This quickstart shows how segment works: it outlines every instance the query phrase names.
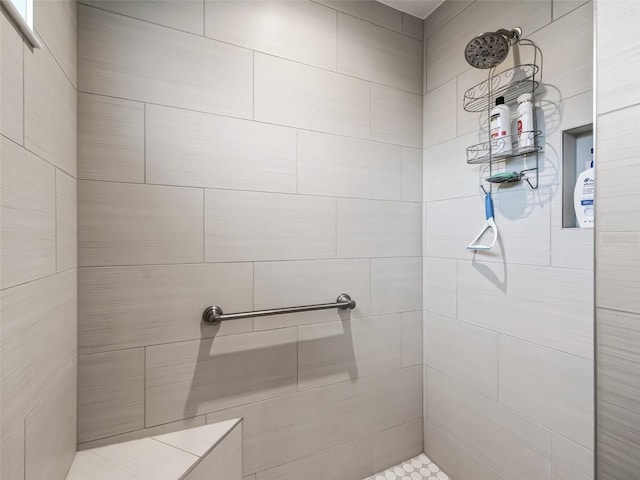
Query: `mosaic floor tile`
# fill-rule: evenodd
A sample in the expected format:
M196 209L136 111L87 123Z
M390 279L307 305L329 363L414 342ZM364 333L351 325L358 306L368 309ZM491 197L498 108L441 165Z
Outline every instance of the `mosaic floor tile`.
M449 477L434 463L424 454L422 454L401 464L367 478L364 480L449 480Z

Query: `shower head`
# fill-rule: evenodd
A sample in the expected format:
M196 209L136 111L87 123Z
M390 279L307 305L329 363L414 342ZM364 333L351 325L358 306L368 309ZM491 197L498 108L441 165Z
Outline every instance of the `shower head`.
M518 42L522 33L521 29L518 27L510 31L501 29L495 32L488 32L474 38L468 43L465 49L465 56L466 60L471 66L481 69L486 69L494 67L500 64L506 58L510 46Z

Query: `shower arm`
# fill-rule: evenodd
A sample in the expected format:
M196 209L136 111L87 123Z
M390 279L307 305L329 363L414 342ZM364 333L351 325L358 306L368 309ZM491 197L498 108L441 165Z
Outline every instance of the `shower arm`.
M202 319L205 324L210 325L215 325L224 320L248 318L285 314L328 309L351 310L356 307L356 302L347 294L343 293L338 296L335 303L316 304L282 308L225 314L220 306L215 305L207 307L202 314Z

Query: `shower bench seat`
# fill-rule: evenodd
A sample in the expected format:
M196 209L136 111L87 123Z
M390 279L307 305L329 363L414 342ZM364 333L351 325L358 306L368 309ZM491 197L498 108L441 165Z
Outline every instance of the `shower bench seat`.
M209 480L213 479L242 480L242 419L235 419L227 421L174 432L77 452L76 456L66 480Z

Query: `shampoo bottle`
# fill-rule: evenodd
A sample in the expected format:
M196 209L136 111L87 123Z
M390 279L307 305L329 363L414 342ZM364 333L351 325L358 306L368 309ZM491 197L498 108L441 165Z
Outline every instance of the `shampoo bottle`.
M578 177L574 191L574 208L579 228L594 228L594 200L595 176L594 161L591 159L590 167L583 171ZM591 152L593 156L593 148Z
M518 96L517 121L518 148L523 149L534 146L535 135L533 121L533 107L531 93L526 93Z
M497 97L495 106L490 113L490 127L491 149L493 155L506 155L510 154L512 150L511 137L511 115L510 108L504 102L504 97Z

